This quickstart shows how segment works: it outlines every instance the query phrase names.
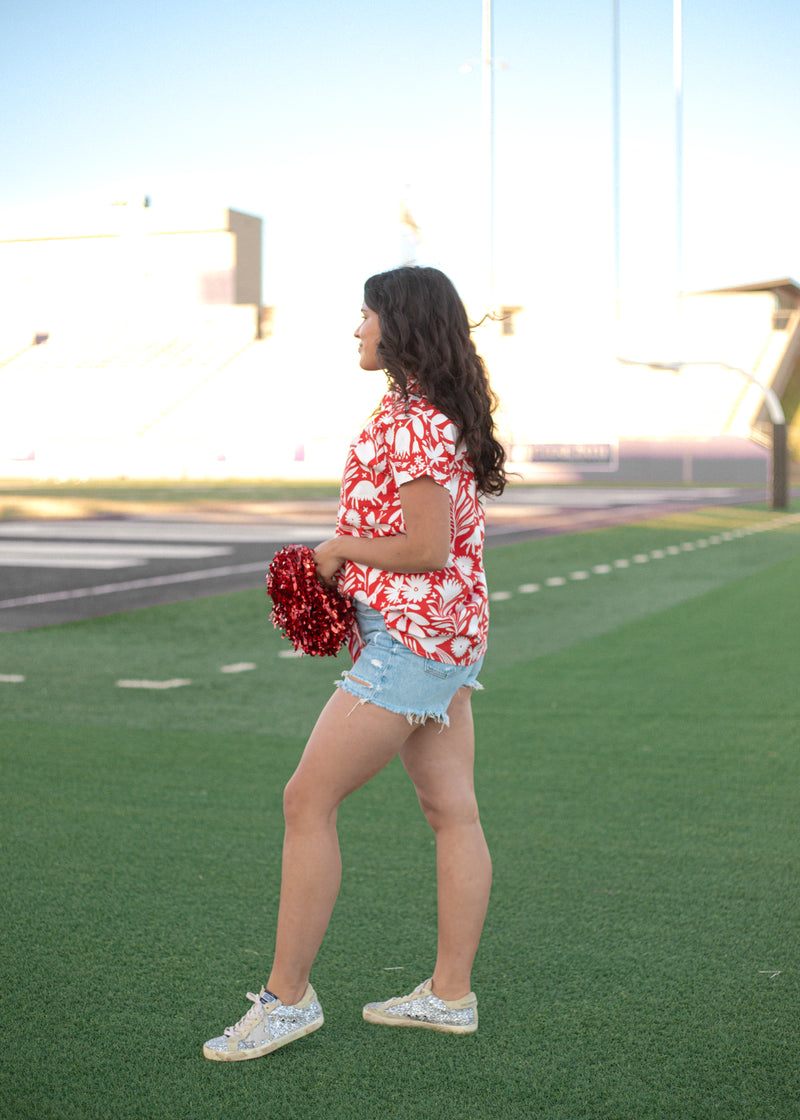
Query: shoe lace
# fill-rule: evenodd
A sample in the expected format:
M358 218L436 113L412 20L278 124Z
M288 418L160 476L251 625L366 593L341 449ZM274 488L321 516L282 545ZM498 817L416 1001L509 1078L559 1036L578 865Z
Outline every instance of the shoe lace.
M262 1017L263 1012L263 1008L260 1002L260 994L255 994L249 991L246 998L251 1001L252 1005L235 1025L225 1028L224 1033L224 1037L242 1036L246 1036L258 1023Z

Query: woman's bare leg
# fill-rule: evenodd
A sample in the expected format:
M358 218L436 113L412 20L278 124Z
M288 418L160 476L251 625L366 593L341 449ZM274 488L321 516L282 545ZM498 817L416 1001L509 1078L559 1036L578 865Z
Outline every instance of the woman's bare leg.
M338 807L347 796L384 768L414 731L405 717L372 704L361 704L356 697L337 689L318 719L296 771L288 783L284 794L285 831L279 911L274 964L266 987L286 1004L296 1004L303 996L309 980L310 971L328 925L341 882L341 862L336 825Z
M459 999L471 990L471 969L478 947L488 905L492 873L490 856L480 822L473 781L474 741L470 689L461 688L448 709L450 727L442 729L431 721L421 726L410 736L400 752L402 761L416 789L422 809L436 836L437 868L438 938L436 969L433 974L433 993L445 1000Z

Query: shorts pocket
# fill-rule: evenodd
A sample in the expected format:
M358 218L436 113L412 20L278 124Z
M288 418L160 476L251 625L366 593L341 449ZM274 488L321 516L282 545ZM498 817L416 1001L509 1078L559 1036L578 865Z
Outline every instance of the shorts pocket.
M425 659L424 664L425 673L438 679L444 680L458 672L460 668L459 666L450 665L429 659Z

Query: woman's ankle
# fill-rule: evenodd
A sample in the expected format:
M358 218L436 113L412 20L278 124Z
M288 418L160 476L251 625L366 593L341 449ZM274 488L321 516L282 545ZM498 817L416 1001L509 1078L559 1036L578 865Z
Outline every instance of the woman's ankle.
M471 989L470 984L470 978L468 977L465 985L463 980L456 978L452 979L445 977L440 981L435 975L431 983L431 991L438 998L448 1002L456 1001L463 998L470 993Z
M266 987L269 992L278 997L284 1006L297 1006L302 1000L308 988L308 980L299 984L295 982L287 982L276 976L271 975Z

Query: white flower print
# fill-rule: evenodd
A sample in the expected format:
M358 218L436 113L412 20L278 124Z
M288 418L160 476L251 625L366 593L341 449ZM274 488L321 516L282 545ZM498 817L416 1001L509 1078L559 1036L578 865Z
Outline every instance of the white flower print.
M394 450L396 455L400 457L407 455L410 447L410 433L407 426L403 426L396 429L394 436Z
M397 605L401 603L403 599L405 590L405 578L400 575L395 575L384 589L384 593L388 602Z
M431 581L423 575L410 575L405 578L404 596L407 602L419 602L425 599L429 595L431 588Z
M459 659L470 649L470 642L464 637L455 637L450 643L450 648L454 658Z
M413 651L449 664L465 664L484 651L488 626L488 601L482 563L484 509L477 496L474 476L453 423L420 395L414 385L407 403L391 391L384 396L378 413L351 446L343 476L336 530L370 538L383 537L406 531L398 487L416 477L427 474L449 490L451 514L451 551L446 570L413 574L398 573L351 562L345 564L339 589L382 612L394 637ZM358 653L358 634L353 632L347 642L352 655Z
M458 581L451 578L447 578L438 586L440 608L443 612L445 606L459 595L463 589L463 585Z

